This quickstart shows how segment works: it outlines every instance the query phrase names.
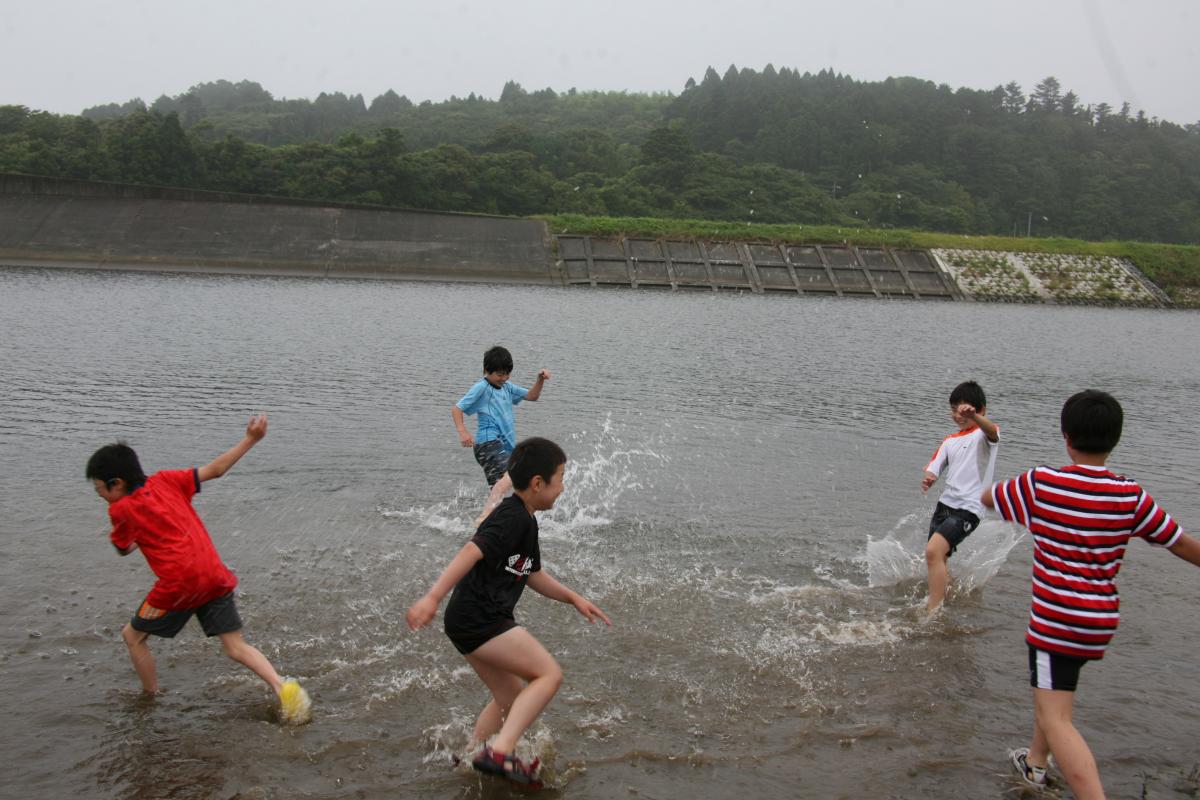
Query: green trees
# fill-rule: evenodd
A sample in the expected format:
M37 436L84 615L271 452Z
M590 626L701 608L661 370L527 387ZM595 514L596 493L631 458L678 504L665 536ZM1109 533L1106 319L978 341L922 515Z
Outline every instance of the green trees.
M0 106L0 170L293 196L309 199L521 215L555 213L674 216L756 222L862 224L985 234L1023 233L1032 215L1036 234L1194 242L1200 233L1200 125L1178 126L1124 106L1089 105L1050 75L1027 93L1015 81L987 90L948 87L908 76L866 83L826 70L813 74L769 66L760 72L730 66L723 74L710 67L699 82L689 79L680 95L530 90L510 80L495 101L475 96L415 104L390 88L368 104L360 94L324 93L312 100L280 100L254 81L203 83L178 96L98 106L77 117L41 113L21 106Z

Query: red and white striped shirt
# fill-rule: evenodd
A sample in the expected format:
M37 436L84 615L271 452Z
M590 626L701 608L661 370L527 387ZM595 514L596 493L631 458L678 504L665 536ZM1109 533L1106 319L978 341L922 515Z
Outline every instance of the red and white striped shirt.
M1169 547L1176 542L1183 531L1135 481L1115 475L1105 467L1076 465L1055 469L1039 466L1020 476L992 486L991 495L998 513L1005 519L1029 528L1034 542L1031 613L1025 641L1038 649L1088 659L1100 659L1119 622L1119 593L1115 582L1129 538L1137 536L1154 544Z

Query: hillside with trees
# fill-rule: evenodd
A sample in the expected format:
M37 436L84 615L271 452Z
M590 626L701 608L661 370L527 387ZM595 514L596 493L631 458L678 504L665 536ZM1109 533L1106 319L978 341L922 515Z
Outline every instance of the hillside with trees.
M1200 125L1166 122L1125 106L1089 105L1050 76L1028 91L1014 83L988 90L955 88L909 77L867 83L828 71L811 74L767 66L763 71L729 68L723 75L712 69L677 94L531 91L509 81L495 100L475 96L418 104L391 90L367 102L363 95L322 94L315 99L278 99L254 81L205 83L177 96L94 107L75 117L0 105L0 171L285 196L317 200L516 215L557 214L708 219L750 223L859 225L981 235L1026 235L1200 243Z

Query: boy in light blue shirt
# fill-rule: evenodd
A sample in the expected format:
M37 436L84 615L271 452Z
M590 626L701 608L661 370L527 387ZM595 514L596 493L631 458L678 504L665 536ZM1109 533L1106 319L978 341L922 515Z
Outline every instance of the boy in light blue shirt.
M512 483L507 473L508 460L516 444L515 425L513 408L523 400L537 401L550 374L546 369L539 370L533 388L527 389L509 381L513 366L512 355L505 347L495 346L485 352L483 363L484 377L475 383L452 408L452 416L462 447L472 447L476 459L482 468L491 490L483 509L475 522L476 527L512 488ZM477 434L473 438L465 424L465 415L477 415Z

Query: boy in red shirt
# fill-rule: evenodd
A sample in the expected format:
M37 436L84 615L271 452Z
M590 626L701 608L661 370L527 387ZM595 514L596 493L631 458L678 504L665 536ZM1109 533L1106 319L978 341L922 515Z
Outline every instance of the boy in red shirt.
M272 688L280 698L282 719L293 724L307 721L310 703L307 694L294 679L283 681L263 654L242 639L241 624L232 592L238 581L223 563L190 500L204 482L222 476L267 433L266 415L250 418L243 440L206 466L187 470L161 471L147 478L133 449L121 442L98 449L87 462L86 475L93 483L96 493L109 504L109 516L113 526L109 538L121 557L140 549L158 579L130 622L121 631L144 692L151 695L159 693L155 662L146 641L150 635L173 638L195 614L207 636L219 636L224 654L249 668Z
M1182 532L1176 522L1133 480L1110 472L1105 463L1119 440L1123 425L1123 408L1110 394L1090 389L1069 397L1061 411L1061 429L1072 465L1056 469L1041 466L983 491L982 504L997 510L1003 518L1029 528L1034 546L1031 612L1026 634L1035 716L1032 744L1009 753L1014 767L1026 783L1039 788L1046 786L1046 769L1052 752L1077 800L1094 800L1105 797L1096 762L1087 744L1073 724L1073 703L1080 671L1090 660L1100 659L1119 622L1119 596L1115 582L1129 538L1138 538L1165 548L1180 558L1200 567L1200 542Z

